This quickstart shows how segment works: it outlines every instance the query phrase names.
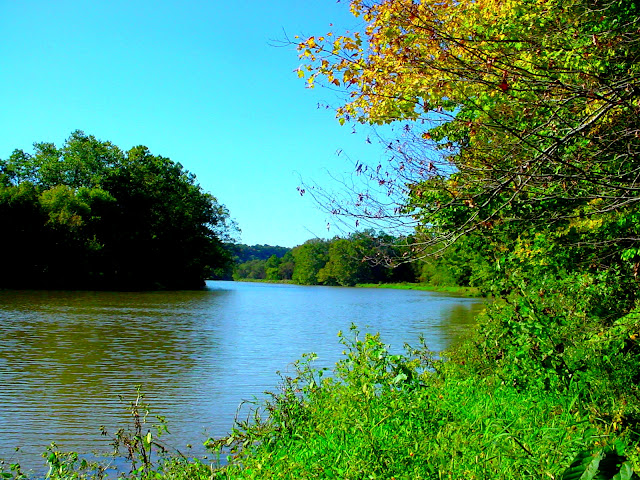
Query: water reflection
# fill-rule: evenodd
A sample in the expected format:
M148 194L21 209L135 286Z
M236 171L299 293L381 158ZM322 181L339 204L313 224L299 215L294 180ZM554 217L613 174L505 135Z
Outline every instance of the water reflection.
M448 346L460 342L466 335L470 334L472 326L474 325L476 316L485 309L484 303L478 302L461 302L451 305L448 309L444 311L439 324L435 326L438 332L436 335Z
M123 417L124 407L118 403L118 394L132 400L139 383L155 411L168 417L173 445L199 444L209 435L223 435L231 425L237 406L244 399L250 399L277 384L276 370L284 370L303 353L313 351L319 355L318 365L331 367L342 351L335 334L356 322L362 331L381 332L383 340L399 351L405 342L416 344L422 334L432 350L440 351L465 332L482 304L478 300L447 297L427 292L395 290L361 289L211 282L207 290L184 292L66 292L0 291L0 322L5 333L0 337L0 381L4 387L0 392L0 457L11 458L13 447L21 446L20 458L31 468L43 463L38 456L52 440L66 448L87 452L107 447L99 432L99 425L116 426Z

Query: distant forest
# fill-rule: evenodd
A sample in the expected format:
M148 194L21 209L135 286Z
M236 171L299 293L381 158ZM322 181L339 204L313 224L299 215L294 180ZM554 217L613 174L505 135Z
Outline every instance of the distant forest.
M251 246L243 244L229 243L225 246L231 253L236 264L242 264L254 260L265 260L274 255L279 258L282 258L287 252L291 251L291 248L278 246L262 245L255 245Z
M436 286L474 286L482 289L491 267L480 253L482 246L478 239L463 238L454 246L441 252L437 245L432 248L434 254L407 263L401 260L408 257L411 249L411 238L398 239L386 234L370 230L328 240L320 239L311 239L292 249L262 245L227 245L234 257L235 263L233 278L239 280L289 281L304 285L330 285L351 286L362 283L382 283L415 282L427 283Z

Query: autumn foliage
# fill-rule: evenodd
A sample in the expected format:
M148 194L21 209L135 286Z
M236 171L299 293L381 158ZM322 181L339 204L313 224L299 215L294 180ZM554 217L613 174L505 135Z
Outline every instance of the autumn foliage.
M639 22L636 3L625 1L521 1L480 0L471 2L398 0L371 2L352 0L351 11L365 22L364 31L343 35L314 36L297 44L303 62L298 74L306 77L309 86L320 83L343 87L348 99L336 110L340 120L377 124L407 121L405 136L388 144L392 168L369 168L372 179L393 185L409 201L389 209L369 208L369 216L353 207L348 213L367 216L401 217L414 226L439 225L438 240L452 241L461 234L508 220L555 222L577 216L597 216L614 211L621 212L637 206L638 151L640 144ZM624 233L613 239L630 245Z

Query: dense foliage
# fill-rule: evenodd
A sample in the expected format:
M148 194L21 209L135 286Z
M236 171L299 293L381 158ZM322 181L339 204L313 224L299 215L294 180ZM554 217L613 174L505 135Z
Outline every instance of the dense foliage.
M366 231L352 234L344 238L336 237L330 240L311 239L279 256L275 254L264 260L254 258L237 266L234 275L234 279L262 279L272 281L290 281L303 285L330 285L351 286L361 283L377 283L407 281L412 282L416 280L415 270L416 266L405 264L394 268L380 261L374 261L383 255L389 260L402 255L403 246L393 244L398 241L385 234Z
M245 263L254 260L266 260L274 255L278 258L281 258L292 249L280 246L262 245L253 245L251 246L243 244L232 243L226 245L227 247L232 253L234 261L238 264Z
M230 244L226 246L232 254L235 264L233 274L233 279L241 279L262 280L267 279L272 281L291 279L291 271L293 267L291 261L291 249L286 247L265 245L256 245L250 246L242 244Z
M419 271L426 278L444 274L454 281L478 282L496 296L465 343L436 359L426 348L408 349L407 355L392 355L376 335L345 337L345 356L329 377L304 361L252 421L238 423L227 438L209 443L214 450L232 449L229 464L215 472L198 462L161 473L170 479L178 470L187 478L360 478L632 480L640 469L640 313L638 279L640 267L640 35L638 3L628 0L378 0L351 0L351 11L364 22L363 32L309 37L297 44L304 63L298 72L310 82L345 88L348 98L337 114L343 123L353 119L374 124L404 121L404 136L388 143L390 161L377 165L357 164L355 173L380 188L354 192L353 203L328 204L330 210L364 219L399 221L416 229L403 246L411 253L433 257ZM357 272L360 265L332 262L332 245L337 258L350 258L353 245L339 238L333 242L310 241L291 255L304 268L292 278L301 283L342 280L344 272ZM460 257L438 257L450 243Z
M168 158L152 155L146 147L140 146L124 152L114 145L76 130L60 149L51 143L36 143L33 155L17 149L7 160L0 160L0 217L7 228L0 239L0 247L6 254L0 272L0 286L15 288L90 288L131 289L200 287L214 269L226 268L230 260L222 243L229 231L229 217L226 208L197 184L195 176Z
M478 229L489 230L508 221L527 226L534 224L566 226L579 217L630 216L637 204L638 98L638 6L632 1L582 0L437 2L402 0L372 2L353 0L351 10L367 23L363 33L312 37L300 43L301 58L307 62L300 70L301 76L308 70L310 86L324 78L328 84L345 86L351 99L337 111L342 121L352 118L375 124L405 121L406 136L389 143L391 167L357 165L357 173L368 174L388 191L401 193L401 208L381 202L371 209L364 191L358 206L363 216L404 217L420 229L438 226L438 240L454 241L459 234ZM613 228L596 233L600 246L634 247L635 229L627 224L621 230ZM344 212L345 204L334 210Z

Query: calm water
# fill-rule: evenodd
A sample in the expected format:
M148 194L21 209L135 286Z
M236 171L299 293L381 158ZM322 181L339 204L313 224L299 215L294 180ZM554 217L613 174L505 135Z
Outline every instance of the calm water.
M383 341L399 352L405 342L416 344L423 334L432 350L440 351L465 332L482 306L481 301L410 290L335 288L226 282L209 282L206 291L125 293L101 292L0 291L0 324L4 330L0 338L0 457L37 470L44 464L40 455L52 441L62 448L85 452L108 449L108 443L99 433L101 424L113 432L126 415L125 405L118 400L120 394L129 402L135 397L135 386L140 384L154 413L166 415L171 433L169 443L189 455L203 454L202 443L208 436L220 436L228 431L240 402L262 396L262 391L272 389L278 382L276 371L290 371L290 364L306 352L318 353L317 366L332 366L343 350L336 336L339 330L347 331L354 321L362 332L381 332Z

